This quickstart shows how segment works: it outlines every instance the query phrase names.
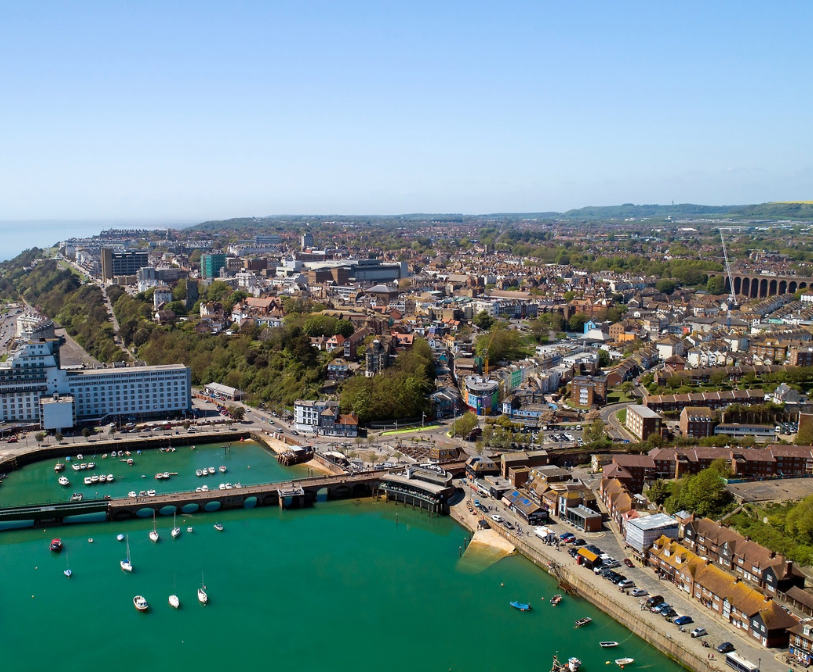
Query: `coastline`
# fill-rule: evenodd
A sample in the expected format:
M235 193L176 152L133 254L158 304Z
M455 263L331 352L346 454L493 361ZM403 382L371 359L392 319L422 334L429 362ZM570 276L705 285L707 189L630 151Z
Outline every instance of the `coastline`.
M562 561L569 557L565 554L532 547L525 539L495 524L490 530L511 544L526 558L558 580L563 579L573 587L576 595L583 598L656 648L669 658L697 672L720 669L716 664L722 661L704 659L685 647L680 640L675 639L670 635L655 628L637 608L638 604L619 601L616 596L609 591L600 591L590 584L577 572ZM479 516L471 516L462 501L450 508L450 516L467 530L476 533L476 522Z

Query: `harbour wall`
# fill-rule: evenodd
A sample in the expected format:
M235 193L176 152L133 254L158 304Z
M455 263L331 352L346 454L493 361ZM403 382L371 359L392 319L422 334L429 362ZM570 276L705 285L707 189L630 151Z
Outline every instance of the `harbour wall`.
M579 595L626 627L634 633L677 662L698 672L722 669L715 664L723 661L713 661L702 658L666 633L653 628L650 624L638 617L637 607L638 603L634 601L636 608L631 610L629 602L621 602L613 596L598 592L577 573L559 563L559 575L573 586ZM553 575L550 566L551 561L558 564L559 559L553 555L549 556L528 544L524 538L512 533L498 525L492 525L491 529L514 545L517 550L539 567ZM476 531L475 522L477 517L467 516L457 507L451 507L450 516L472 532Z
M112 451L156 449L169 446L177 447L186 446L215 441L230 442L251 438L252 434L244 429L225 432L199 432L193 435L188 434L133 438L120 438L67 443L65 442L31 447L0 458L0 473L11 471L29 464L46 460L58 460L68 456L74 457L79 454L95 455Z

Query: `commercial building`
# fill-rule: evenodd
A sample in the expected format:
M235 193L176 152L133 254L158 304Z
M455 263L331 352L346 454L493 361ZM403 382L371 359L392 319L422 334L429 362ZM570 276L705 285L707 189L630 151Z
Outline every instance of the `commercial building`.
M226 255L221 253L216 254L204 254L201 258L201 276L207 279L218 278L220 275L220 270L226 267Z
M149 265L148 256L148 252L144 251L117 251L110 248L102 248L100 253L101 261L101 273L103 281L112 281L115 277L122 276L135 276L140 268L145 267Z
M661 416L656 412L644 406L635 404L627 407L626 420L625 424L628 430L640 440L645 442L652 435L660 435L661 429Z
M626 543L637 552L640 557L645 558L654 541L664 536L670 539L678 539L678 520L664 514L649 515L628 520L626 528Z
M725 423L716 425L714 432L715 435L725 435L734 438L754 437L755 441L759 443L765 443L776 440L776 433L773 425L769 426L741 424L737 423Z
M189 411L191 407L191 370L183 365L111 367L72 370L60 369L59 357L60 339L44 339L20 343L6 362L0 363L0 420L9 422L46 423L48 429L67 429L78 423L93 422L124 416L167 416ZM70 425L63 424L69 415L74 421Z
M468 376L464 382L464 402L476 415L489 415L497 411L499 400L499 384L495 381L476 376Z
M299 431L319 435L345 437L356 437L358 433L358 418L352 413L344 415L340 414L337 402L325 401L297 400L294 404L294 418L295 428Z

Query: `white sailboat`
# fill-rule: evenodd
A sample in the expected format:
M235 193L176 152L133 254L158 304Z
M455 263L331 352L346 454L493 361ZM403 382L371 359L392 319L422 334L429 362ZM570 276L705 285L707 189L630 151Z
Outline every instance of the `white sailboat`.
M126 538L127 548L127 554L125 560L120 561L120 565L123 570L129 572L133 572L133 567L131 563L130 555L129 538L128 534Z
M180 609L180 602L178 596L173 594L169 596L168 600L170 605L171 606L176 609Z
M153 530L149 532L149 537L152 542L157 543L159 540L159 533L157 532L156 525L155 511L153 511L153 515L154 523Z
M66 556L66 568L63 572L63 573L67 578L71 578L72 574L72 570L69 567L69 563L67 553Z
M206 587L204 583L203 576L203 571L202 573L202 580L201 587L197 589L197 594L199 602L205 606L208 602L208 596L206 592Z
M181 534L181 529L177 526L176 521L176 511L173 515L173 528L171 532L171 536L174 538L178 538Z

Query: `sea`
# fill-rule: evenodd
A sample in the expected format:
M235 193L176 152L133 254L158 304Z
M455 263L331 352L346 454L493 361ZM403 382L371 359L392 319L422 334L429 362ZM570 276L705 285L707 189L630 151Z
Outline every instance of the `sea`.
M627 670L677 671L680 667L584 600L567 597L555 608L548 603L557 590L554 580L519 554L496 561L465 550L469 532L447 517L434 517L401 505L366 499L316 503L311 509L281 511L276 507L177 515L181 536L172 540L173 515L158 516L159 543L149 541L152 517L120 523L78 523L57 527L0 531L0 654L5 671L118 670L275 669L288 671L455 671L550 670L553 655L581 658L583 672L617 669L612 659L629 656L636 660ZM96 461L96 473L114 473L114 483L100 487L79 485L86 472L65 471L72 485L58 486L53 461L37 463L7 474L0 489L0 506L67 499L73 491L117 495L153 487L161 493L227 482L247 484L284 480L308 474L305 467L284 468L259 445L247 441L230 447L214 444L132 454L134 466L86 450L82 461ZM204 478L194 476L197 468L224 465L228 471ZM144 613L134 610L133 596L143 594L151 607ZM514 599L532 604L531 612L519 612L508 605ZM199 605L195 591L205 583L210 603ZM128 543L134 572L120 570ZM61 554L48 550L54 536L64 542ZM601 649L598 643L609 639L621 642L616 649ZM155 472L178 473L167 481L155 481ZM577 630L574 621L589 615L594 621ZM178 611L167 603L171 593L181 598Z
M114 228L134 229L181 228L190 224L188 222L164 224L148 223L130 221L40 220L36 221L14 220L0 220L0 262L13 258L22 252L33 247L48 248L63 240L73 237L88 237L97 235L103 230Z

